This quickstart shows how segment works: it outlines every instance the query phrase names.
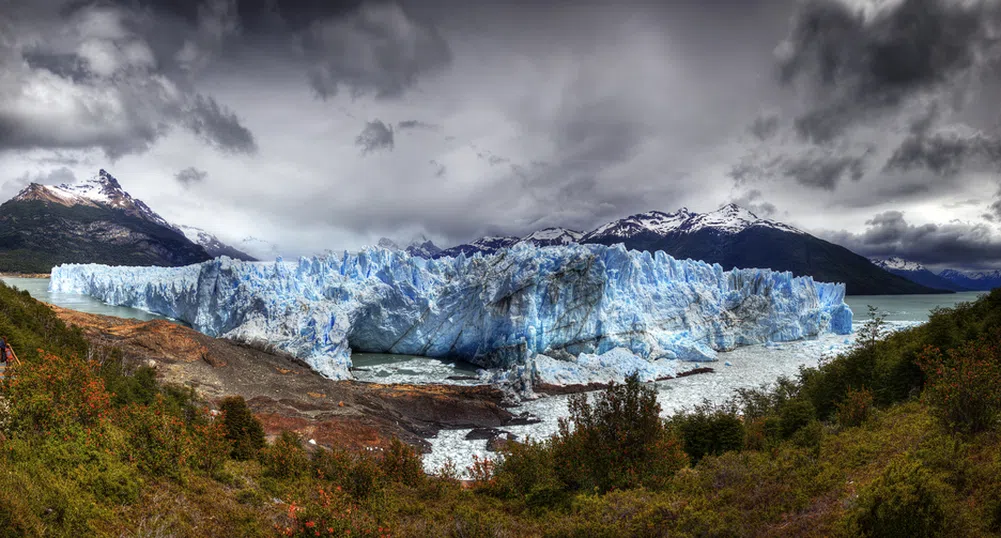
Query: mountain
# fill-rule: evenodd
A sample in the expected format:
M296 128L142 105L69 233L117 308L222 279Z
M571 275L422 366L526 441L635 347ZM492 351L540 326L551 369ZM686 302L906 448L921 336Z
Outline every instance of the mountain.
M988 291L1001 286L1001 271L996 270L991 272L975 272L947 269L938 274L940 277L966 289L976 291Z
M726 269L734 267L746 268L757 267L790 272L797 276L808 275L819 281L845 283L848 295L942 293L876 267L867 259L843 247L830 243L783 223L758 217L749 211L734 204L728 204L713 212L699 214L683 209L675 213L652 212L633 216L610 223L586 235L581 241L609 245L622 242L629 249L652 251L661 250L678 259L694 259L719 264Z
M512 236L487 236L468 244L463 244L442 250L434 256L435 258L446 257L453 257L457 256L461 253L468 257L478 253L491 254L501 249L512 246L520 241L520 238Z
M520 239L519 242L527 242L539 247L566 245L568 244L579 243L585 233L560 227L550 227L532 233Z
M201 262L211 258L204 248L188 239L183 232L169 223L141 201L128 194L111 174L102 169L94 177L73 185L48 186L32 183L11 199L0 206L0 270L23 272L49 272L53 266L63 263L99 263L113 265L143 265L178 266Z
M246 261L258 261L254 257L224 243L213 235L199 228L182 225L176 226L189 240L203 248L212 257L227 256L231 258Z
M522 241L529 241L537 244L550 238L563 244L571 242L611 245L622 243L629 249L654 252L660 250L678 259L691 259L721 264L724 268L768 268L780 271L790 271L796 276L810 275L820 282L844 282L850 295L948 293L913 282L876 266L867 259L845 248L825 241L784 223L759 217L735 204L729 204L715 211L702 214L684 208L672 213L653 211L634 215L610 222L573 240L575 232L558 228L539 231L520 239L512 237L490 237L444 250L435 257L454 256L461 252L470 255L480 252L488 254Z
M409 243L405 250L409 254L412 256L427 258L434 258L443 250L430 240L424 236L421 235Z
M891 273L905 278L911 281L931 288L944 290L957 291L969 291L969 289L936 274L929 270L919 263L904 260L898 257L892 257L887 259L871 259L872 263L881 268Z

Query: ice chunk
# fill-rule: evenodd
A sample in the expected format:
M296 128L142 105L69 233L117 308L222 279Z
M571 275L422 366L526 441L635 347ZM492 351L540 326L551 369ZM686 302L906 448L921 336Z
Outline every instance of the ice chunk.
M296 262L240 262L225 257L182 268L63 265L52 269L51 290L84 293L112 304L136 307L182 320L206 334L264 341L303 359L329 378L347 378L351 350L462 359L487 368L525 365L538 354L600 355L619 347L644 360L675 359L704 362L715 359L715 352L753 343L794 340L827 332L851 333L852 312L844 302L844 286L762 269L724 270L717 264L675 259L663 253L628 251L621 246L573 245L541 248L521 243L492 255L428 260L377 247L338 256L303 258Z

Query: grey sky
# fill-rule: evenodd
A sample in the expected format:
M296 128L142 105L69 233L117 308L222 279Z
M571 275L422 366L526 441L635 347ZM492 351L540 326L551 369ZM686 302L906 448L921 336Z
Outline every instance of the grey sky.
M105 167L132 193L175 222L203 227L234 244L246 236L264 238L291 255L372 244L382 235L404 242L422 233L446 246L487 234L522 234L553 224L588 230L608 220L651 209L709 211L731 200L872 255L905 254L929 264L1001 265L999 230L1001 139L996 108L1001 58L996 32L1001 16L997 0L826 0L794 1L556 2L424 0L330 2L317 0L104 1L8 0L0 13L0 196L9 197L29 178L86 177Z

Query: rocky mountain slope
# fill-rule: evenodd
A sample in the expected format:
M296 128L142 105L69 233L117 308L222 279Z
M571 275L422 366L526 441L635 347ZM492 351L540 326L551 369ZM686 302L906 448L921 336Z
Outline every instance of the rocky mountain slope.
M0 207L0 270L20 272L48 272L53 266L63 263L99 263L117 265L145 265L178 266L204 261L212 257L204 248L188 239L181 230L169 223L141 201L128 194L111 174L101 169L93 178L74 185L49 186L32 183Z

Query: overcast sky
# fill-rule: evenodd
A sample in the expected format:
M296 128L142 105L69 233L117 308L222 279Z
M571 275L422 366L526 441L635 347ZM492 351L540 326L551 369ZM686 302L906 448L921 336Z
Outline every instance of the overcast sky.
M952 0L702 0L598 2L423 0L336 2L325 0L0 0L0 197L9 198L29 182L60 183L87 178L103 167L168 220L203 228L232 243L250 235L277 244L287 256L361 246L386 236L405 242L423 232L444 247L488 234L523 234L551 224L586 230L613 219L652 209L709 211L731 201L872 256L898 255L935 266L1001 267L1001 139L998 104L1001 97L1001 6L998 1Z

